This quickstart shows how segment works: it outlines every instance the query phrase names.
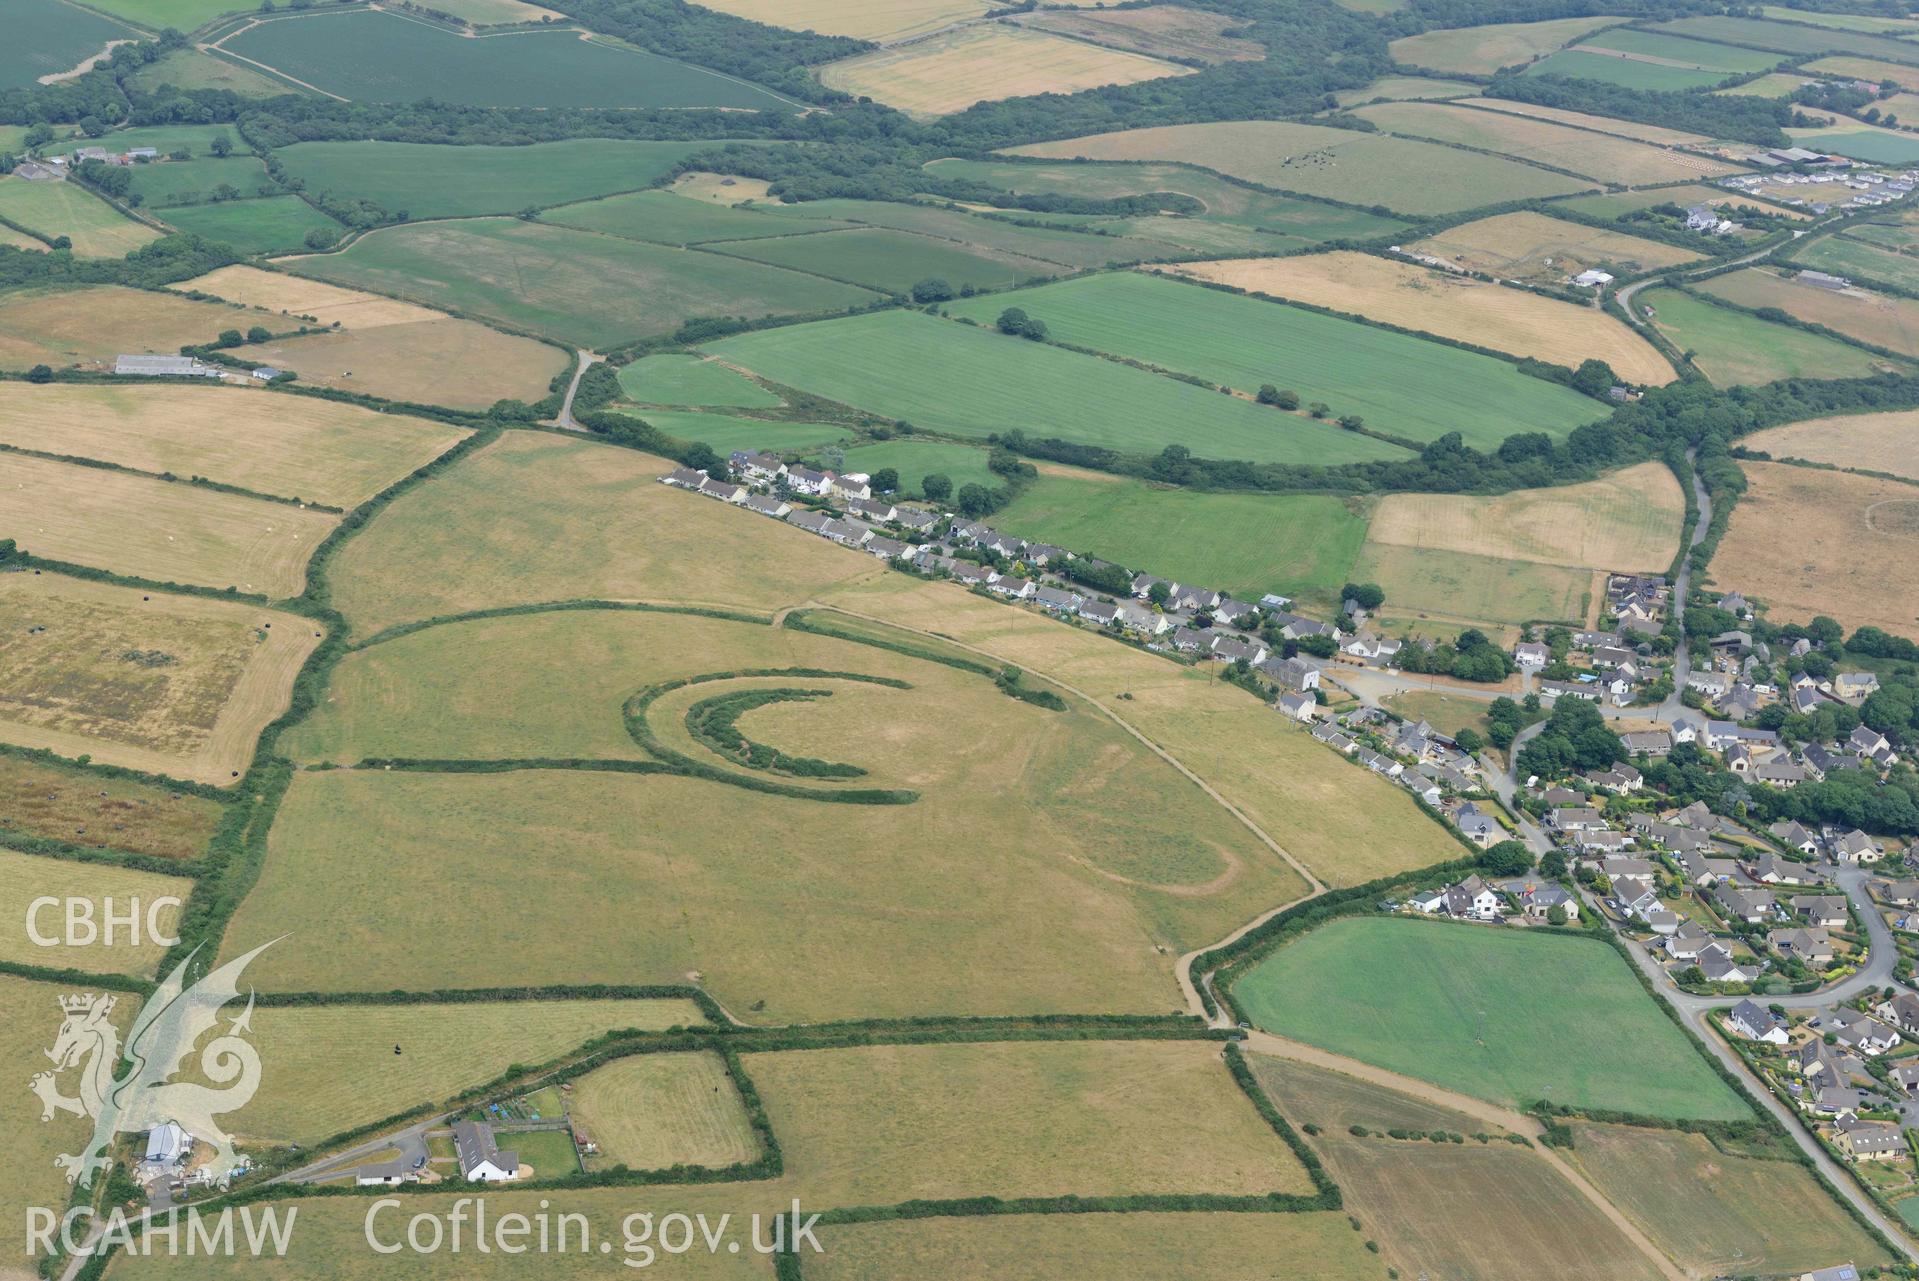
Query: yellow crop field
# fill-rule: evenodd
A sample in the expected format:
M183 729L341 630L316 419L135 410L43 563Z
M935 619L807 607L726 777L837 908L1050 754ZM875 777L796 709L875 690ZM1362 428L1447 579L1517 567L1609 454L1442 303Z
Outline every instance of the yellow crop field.
M133 384L45 386L0 382L0 442L14 447L96 459L151 472L207 479L264 493L347 508L356 506L457 443L467 433L445 424L316 399L239 388Z
M1078 10L1044 10L1018 18L1021 25L1047 30L1149 56L1194 59L1213 63L1237 60L1262 60L1266 55L1265 47L1257 41L1224 34L1242 24L1233 15L1190 9L1173 3L1137 9L1096 11Z
M1720 176L1741 171L1737 165L1541 119L1439 102L1379 103L1355 110L1355 114L1392 133L1481 148L1616 184L1650 184Z
M1700 255L1664 243L1563 220L1529 210L1502 214L1456 226L1407 246L1413 252L1446 259L1472 271L1539 284L1560 284L1588 269L1601 268L1619 276L1696 261Z
M1654 144L1709 149L1714 141L1708 136L1674 129L1513 100L1473 97L1459 99L1461 105L1548 121L1603 133L1608 133Z
M1368 536L1369 543L1451 551L1501 558L1624 572L1662 572L1678 549L1685 506L1683 492L1669 468L1649 461L1579 485L1518 491L1491 497L1424 494L1391 494L1379 502Z
M149 919L161 938L170 937L179 920L180 906L194 886L187 878L143 872L109 864L30 855L0 848L0 912L11 925L0 933L0 960L55 969L73 969L100 973L149 974L167 948L148 933ZM68 935L61 905L69 899L85 899L93 904L93 921L103 932L98 936ZM120 918L137 911L141 931L136 939L125 924L117 925L111 940L103 933L109 909ZM59 901L29 917L29 906L45 896ZM42 947L27 932L30 919L34 930L54 944ZM174 898L174 905L154 908L158 900Z
M1539 620L1578 623L1585 619L1591 599L1592 573L1588 570L1453 551L1369 542L1364 545L1353 572L1357 580L1373 582L1383 587L1387 600L1379 623L1389 628L1411 627L1416 633L1430 637L1456 632L1462 624L1497 629Z
M442 319L445 313L364 291L345 288L289 274L235 264L169 287L180 292L211 294L229 302L319 324L361 329Z
M787 1177L803 1204L883 1204L907 1199L991 1195L1005 1197L1201 1192L1234 1195L1312 1191L1306 1172L1233 1081L1214 1042L1072 1041L888 1046L746 1055L745 1061L785 1155Z
M1285 258L1239 259L1183 264L1173 270L1204 280L1355 314L1402 327L1572 367L1591 357L1606 361L1622 379L1637 384L1662 385L1677 377L1669 362L1623 322L1603 312L1516 289L1430 269L1416 263L1353 252L1341 251Z
M1744 438L1741 443L1752 450L1765 452L1776 458L1795 458L1857 470L1886 472L1919 481L1919 411L1895 411L1886 413L1853 415L1811 420L1769 429Z
M623 1164L632 1169L660 1169L682 1164L721 1168L754 1160L760 1152L741 1099L719 1056L709 1052L631 1054L575 1079L568 1109L572 1120L601 1146L601 1164Z
M162 236L159 230L127 217L77 183L65 181L30 181L16 177L0 178L0 215L49 237L68 236L76 257L121 257Z
M882 43L923 35L961 21L976 18L995 6L988 0L699 0L700 7L713 9L755 22L797 30L811 30L823 35L847 36Z
M308 619L248 604L157 593L46 574L8 574L0 578L0 740L209 783L226 784L250 761L258 733L288 706L292 680L320 639ZM122 843L109 831L98 838L109 845Z
M0 455L0 522L25 550L37 555L159 581L187 583L287 598L304 590L306 562L339 517L324 512L142 476L12 454Z
M1526 23L1515 23L1436 30L1390 42L1389 50L1396 63L1433 70L1488 76L1502 67L1527 63L1549 54L1604 26L1615 25L1621 20L1600 15Z
M905 45L858 56L820 68L820 80L829 87L872 98L912 114L929 117L959 111L978 102L1047 93L1067 93L1102 86L1193 74L1193 68L1022 27L989 24L962 28Z
M1711 566L1713 581L1736 588L1769 606L1769 618L1776 622L1803 622L1821 613L1837 619L1849 630L1869 623L1901 635L1911 634L1919 622L1919 491L1904 483L1780 464L1743 463L1749 484Z
M1700 287L1706 292L1749 309L1778 308L1799 319L1903 355L1919 357L1919 301L1854 287L1838 290L1801 283L1762 268L1749 268L1703 281Z
M107 285L54 290L23 290L0 297L0 367L20 371L40 362L56 368L77 365L93 369L110 369L117 354L177 354L181 346L211 342L223 329L270 321L270 317L210 302L176 298L164 293Z

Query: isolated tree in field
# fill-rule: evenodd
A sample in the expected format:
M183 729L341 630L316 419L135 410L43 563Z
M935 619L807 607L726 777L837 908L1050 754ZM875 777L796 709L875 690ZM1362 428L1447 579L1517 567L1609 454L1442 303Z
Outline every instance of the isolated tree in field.
M911 296L914 302L923 304L949 300L955 297L955 291L947 281L941 278L929 278L912 285Z
M224 158L230 155L232 151L232 143L228 135L222 134L217 136L210 142L210 149L213 155L218 158Z
M990 513L996 505L991 491L977 484L967 484L960 488L957 495L957 505L962 514L972 518L976 518Z
M952 496L953 484L950 477L942 473L932 473L923 477L920 489L924 497L930 501L943 502Z
M51 382L53 375L53 371L47 364L37 364L29 370L27 375L28 381L32 383L43 384Z
M899 486L899 475L897 470L893 468L882 468L873 473L871 477L871 486L875 491L888 493L896 491Z

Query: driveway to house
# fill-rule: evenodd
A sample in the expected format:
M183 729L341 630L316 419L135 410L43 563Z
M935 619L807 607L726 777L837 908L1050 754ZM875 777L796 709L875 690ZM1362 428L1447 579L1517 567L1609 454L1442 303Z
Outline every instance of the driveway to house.
M312 1182L342 1175L367 1162L367 1158L391 1148L399 1148L400 1156L395 1159L424 1168L430 1154L425 1137L426 1131L446 1125L453 1114L448 1113L421 1121L400 1131L381 1135L324 1159L274 1177L267 1183Z

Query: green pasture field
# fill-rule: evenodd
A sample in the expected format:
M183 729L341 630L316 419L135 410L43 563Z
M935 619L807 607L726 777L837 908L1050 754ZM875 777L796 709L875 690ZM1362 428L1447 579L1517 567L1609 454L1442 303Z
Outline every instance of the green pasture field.
M0 847L0 909L14 925L0 936L0 960L55 969L75 969L90 972L149 976L166 950L145 931L149 909L160 899L173 898L176 903L153 912L153 920L163 934L170 934L178 925L181 904L194 889L191 879L128 869L114 864L30 855ZM127 927L120 925L110 943L103 935L87 946L64 941L51 946L38 946L27 931L29 920L42 936L67 940L62 904L71 898L91 901L97 924L104 924L106 900L111 899L114 912L122 918L130 909L138 912L142 921L139 939L130 938ZM44 897L57 900L29 918L30 905Z
M877 413L960 435L981 437L1014 428L1135 452L1157 453L1168 444L1184 444L1199 456L1325 464L1403 456L1393 445L1105 360L910 311L877 313L747 334L709 345L708 350L765 376ZM902 381L897 371L911 369L916 377Z
M244 0L91 0L91 7L121 16L158 31L169 27L185 32L190 32L214 18L259 7Z
M1530 76L1560 76L1606 82L1629 88L1668 92L1707 87L1729 78L1720 72L1668 66L1574 49L1560 51L1528 66L1522 74Z
M274 254L303 250L307 233L319 229L334 237L344 233L344 227L297 196L286 195L181 207L167 210L165 219L177 229L229 244L244 254Z
M1434 618L1473 623L1516 624L1536 620L1583 621L1592 579L1588 570L1445 550L1370 543L1363 548L1353 571L1357 581L1378 582L1387 593L1386 613L1395 619Z
M782 403L777 396L736 372L692 354L651 355L619 368L618 379L623 396L638 404L755 408L775 408Z
M1575 47L1583 49L1599 48L1663 59L1729 75L1770 70L1781 61L1778 55L1698 40L1628 28L1612 28L1587 38Z
M1805 26L1740 17L1716 15L1677 19L1651 28L1656 32L1723 41L1791 54L1845 53L1919 66L1919 44L1874 34L1813 29Z
M1250 393L1266 382L1297 391L1303 403L1324 402L1338 415L1357 412L1372 429L1424 442L1458 430L1467 444L1487 448L1517 432L1540 431L1559 437L1606 413L1596 402L1560 386L1524 375L1506 361L1315 312L1170 279L1126 272L1071 280L1030 290L948 304L949 312L990 325L1003 309L1016 305L1047 325L1051 338L1199 376ZM1217 456L1198 444L1192 446L1200 456Z
M1841 233L1846 239L1861 241L1897 252L1911 252L1919 247L1919 228L1902 218L1897 221L1885 223L1877 222L1859 222L1846 226Z
M738 315L757 317L843 310L876 300L880 296L870 291L761 264L514 219L477 219L396 226L365 235L342 252L297 260L292 266L300 273L348 287L365 288L433 306L492 319L564 341L602 350L672 331L692 318Z
M241 198L280 194L284 189L269 177L262 163L251 155L240 153L224 159L209 156L183 161L162 161L132 166L131 192L139 196L143 206L151 210L213 202L215 189L224 185L235 189Z
M1050 467L992 518L998 528L1185 582L1198 582L1251 600L1268 591L1330 602L1350 575L1366 531L1367 520L1344 497L1309 494L1275 495L1212 493L1158 486L1102 474Z
M559 204L640 188L664 175L689 154L715 144L604 139L575 139L520 146L471 145L451 146L382 141L311 142L280 149L276 154L291 176L305 180L307 191L365 198L416 219L518 213L528 208Z
M1232 993L1247 1016L1258 1026L1367 1062L1501 1104L1524 1107L1538 1101L1671 1117L1722 1120L1746 1120L1752 1113L1638 983L1627 963L1601 941L1402 920L1365 918L1337 920L1272 953L1233 983ZM1548 1020L1557 1029L1551 1038L1538 1033Z
M216 138L225 137L238 155L247 155L247 148L234 126L225 124L202 125L188 124L172 124L132 127L113 131L100 140L100 144L110 149L127 150L140 147L154 147L163 157L184 149L193 157L209 157L211 144ZM75 139L73 146L88 145L84 139Z
M592 1162L594 1169L617 1163L633 1169L661 1169L683 1164L721 1168L755 1159L760 1149L737 1089L718 1054L708 1052L631 1054L574 1080L569 1115L598 1142L602 1155Z
M1853 230L1838 235L1823 237L1794 256L1794 261L1805 266L1844 275L1854 279L1879 282L1919 292L1919 257L1864 242L1864 236L1855 241Z
M9 0L5 12L6 38L0 57L0 90L31 86L42 76L67 72L89 57L103 51L109 41L135 39L138 33L122 24L82 8L54 0Z
M1794 134L1794 143L1815 150L1826 151L1874 164L1909 165L1919 161L1919 136L1884 130L1840 127L1832 129L1801 131Z
M574 27L463 38L443 28L384 11L356 10L265 19L217 42L219 48L331 93L354 100L410 102L423 98L474 106L641 108L650 107L776 108L786 101L764 89L702 68L601 39L584 41Z
M0 178L0 215L50 237L69 236L76 257L120 257L159 237L160 233L146 224L130 219L74 182L30 182L18 177Z
M514 1152L523 1166L530 1166L534 1178L566 1177L581 1172L581 1161L569 1130L542 1130L517 1132L499 1135L500 1144Z
M1012 210L1002 214L977 213L939 206L851 199L835 199L763 207L774 216L827 225L837 222L918 233L989 251L1020 255L1077 268L1096 267L1183 256L1175 243L1123 235L1102 235L1078 229L1082 224L1068 220L1061 225L1023 226L1009 220L1016 217L1028 222L1048 220Z
M1908 35L1919 34L1919 23L1907 18L1877 16L1843 13L1827 13L1811 10L1768 5L1762 7L1762 13L1767 18L1803 23L1844 31Z
M631 413L676 438L705 442L723 456L736 449L755 449L784 454L808 451L814 447L843 441L851 435L848 428L828 423L767 421L715 412L639 409Z
M291 86L241 65L194 48L173 50L129 76L126 82L130 87L151 93L165 86L186 90L208 89L227 90L248 98L276 97L292 91Z
M1868 376L1883 368L1898 368L1898 363L1835 340L1712 303L1675 290L1660 288L1637 295L1634 303L1655 308L1654 324L1681 350L1694 352L1694 362L1717 386L1758 385L1792 377L1839 378Z
M542 216L543 221L661 244L680 245L786 235L794 231L789 223L752 209L695 200L661 189L620 194L546 210ZM820 230L852 225L822 219Z
M970 483L990 488L1002 484L1002 480L987 468L987 452L971 446L938 442L895 439L845 450L843 469L870 473L889 467L896 469L900 477L900 495L910 497L920 496L920 482L927 474L940 473L950 477L955 490Z
M934 278L945 279L953 288L1006 288L1058 276L1065 270L1061 265L1026 257L984 250L949 241L891 229L863 228L752 240L733 240L713 246L712 252L755 260L865 287L903 294L920 281Z

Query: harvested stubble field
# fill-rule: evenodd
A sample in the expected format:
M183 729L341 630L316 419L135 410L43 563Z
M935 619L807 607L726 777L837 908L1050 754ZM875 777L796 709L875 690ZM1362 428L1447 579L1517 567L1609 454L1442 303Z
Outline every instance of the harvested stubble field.
M1439 102L1382 103L1356 110L1355 114L1392 133L1479 148L1615 184L1638 185L1715 177L1740 171L1738 166L1669 149L1537 119Z
M76 257L120 257L161 236L162 232L125 216L74 182L31 181L11 175L0 179L0 215L48 237L69 236Z
M1558 52L1531 64L1523 74L1541 76L1557 76L1598 81L1635 89L1668 92L1709 87L1730 77L1721 72L1663 65L1597 49L1574 48Z
M1890 80L1909 91L1919 91L1919 67L1858 57L1837 56L1806 63L1802 69L1806 72L1877 82Z
M1481 86L1473 82L1417 76L1385 76L1361 88L1340 90L1334 94L1340 106L1350 106L1378 100L1408 100L1462 98L1480 92Z
M708 1052L638 1054L619 1059L576 1079L568 1105L571 1118L599 1143L602 1158L594 1165L621 1164L635 1170L658 1169L684 1164L721 1168L756 1159L760 1150L737 1090L718 1055Z
M1592 184L1498 157L1481 155L1424 141L1303 124L1258 121L1152 127L1013 148L1013 154L1053 158L1125 161L1148 160L1188 163L1273 188L1417 215L1448 213L1502 201L1570 194L1591 189Z
M1816 419L1766 430L1744 438L1741 443L1751 449L1765 452L1776 458L1795 458L1858 470L1886 472L1919 481L1919 411L1896 411L1886 413Z
M439 1004L260 1006L252 1014L253 1039L266 1065L258 1095L230 1118L233 1131L255 1141L309 1143L427 1102L436 1102L496 1078L512 1064L539 1064L558 1057L607 1032L628 1029L657 1031L676 1026L699 1026L706 1022L697 1005L686 999L545 999ZM271 948L248 971L261 967Z
M1515 491L1494 497L1418 494L1390 494L1379 502L1367 537L1370 543L1452 551L1509 559L1617 571L1664 572L1677 550L1685 507L1682 490L1668 467L1651 461L1575 486Z
M991 0L701 0L701 6L763 24L885 43L935 31L960 21L976 18L994 6Z
M25 550L44 557L153 580L241 590L276 597L293 597L303 592L307 559L340 518L328 513L143 476L13 454L0 455L0 527L7 528Z
M1137 1212L1116 1214L1067 1214L934 1218L829 1226L819 1231L824 1253L808 1259L808 1276L830 1281L889 1281L901 1277L974 1276L1006 1281L1053 1281L1062 1276L1126 1277L1144 1281L1172 1281L1263 1276L1278 1259L1287 1274L1323 1281L1381 1281L1389 1275L1382 1257L1365 1249L1363 1238L1342 1214Z
M1718 386L1759 385L1790 377L1827 378L1861 377L1899 367L1896 362L1841 342L1667 288L1657 288L1636 295L1636 304L1655 309L1654 323L1679 350L1692 352L1694 363Z
M763 376L879 414L958 435L981 438L1012 428L1138 453L1159 453L1167 444L1185 444L1196 456L1326 464L1405 456L1401 447L1116 362L1000 334L987 325L1007 305L1034 307L1041 290L952 305L956 313L987 311L985 325L967 325L914 312L893 311L751 333L709 344L705 350ZM1202 339L1232 333L1248 348L1252 340L1228 328L1179 328L1180 290L1193 293L1186 308L1217 325L1238 306L1242 323L1258 323L1255 311L1272 305L1203 292L1186 285L1119 274L1067 283L1101 291L1105 281L1137 280L1138 285L1115 285L1156 306L1124 317L1087 305L1069 324L1061 294L1037 313L1059 339L1112 351L1107 343L1074 336L1074 324L1097 323L1101 317L1194 355L1212 345ZM1365 338L1377 332L1296 312L1270 317L1275 326L1334 326ZM895 375L900 369L916 369L919 378L904 382ZM1446 350L1461 363L1484 359ZM1155 348L1119 352L1149 358Z
M584 598L670 601L769 611L804 599L809 590L886 572L877 562L782 524L659 485L669 460L582 440L513 432L388 507L342 548L332 576L335 600L361 636L404 621L499 606ZM704 567L698 575L685 573L690 563Z
M1503 67L1522 64L1563 47L1599 28L1621 20L1603 16L1589 16L1528 23L1516 23L1438 30L1393 41L1388 48L1395 62L1405 65L1473 75L1489 75Z
M130 589L42 573L0 576L0 614L7 624L0 650L0 736L13 743L199 781L225 784L246 766L260 730L287 708L293 678L318 641L313 625L301 618L251 605Z
M797 229L789 222L747 205L730 205L700 200L663 189L624 193L545 210L540 217L547 222L667 245L694 245L727 240L765 238L791 234ZM817 225L821 231L853 225L823 218Z
M195 859L205 850L222 813L218 802L126 779L108 778L73 767L45 764L9 754L0 756L0 829L89 846L98 846L180 860Z
M1817 324L1858 340L1908 356L1919 357L1919 302L1888 294L1877 294L1858 287L1836 290L1796 282L1762 268L1749 268L1701 282L1703 291L1750 309L1777 308L1805 322Z
M1849 628L1871 623L1899 635L1911 634L1919 617L1919 488L1904 483L1781 464L1749 462L1743 464L1749 482L1713 563L1713 577L1767 603L1774 622L1803 622L1820 613L1842 620Z
M1751 1111L1640 986L1628 963L1600 941L1372 917L1337 920L1274 952L1236 980L1232 993L1255 1024L1335 1052L1508 1106L1528 1106L1537 1101L1663 1116L1726 1120L1748 1118ZM1554 1039L1536 1036L1537 1021L1548 1008L1579 1011Z
M1177 270L1196 278L1349 313L1501 351L1575 368L1588 357L1606 361L1622 379L1635 384L1662 385L1677 377L1670 363L1625 323L1604 312L1517 289L1433 270L1417 263L1354 252L1337 252L1284 258L1230 260L1182 264ZM1410 380L1409 393L1447 384Z
M0 934L0 961L51 968L143 976L150 973L166 949L146 931L150 907L167 896L183 902L193 888L192 880L105 864L23 854L0 847L0 911L13 926ZM133 940L123 924L110 941L103 936L90 944L41 946L33 942L27 928L30 923L44 936L66 939L61 905L73 898L91 901L98 923L103 923L110 898L112 911L121 916L134 909L141 917L141 936ZM152 921L165 936L177 925L180 909L177 903L152 913ZM58 901L30 918L30 904L46 897Z
M675 330L687 319L725 315L759 317L845 310L880 298L872 291L757 263L516 219L474 219L395 226L367 234L340 252L288 260L298 272L352 288L366 288L458 312L488 318L574 344L604 349Z
M1016 19L1020 25L1037 28L1152 57L1218 62L1264 59L1267 49L1257 41L1226 34L1241 24L1232 14L1207 12L1169 4L1140 9L1095 12L1083 11L1043 11Z
M1680 146L1704 149L1711 147L1713 140L1705 135L1652 125L1507 99L1471 97L1460 100L1460 105L1553 122L1585 130L1611 134L1663 146Z
M1634 1126L1577 1124L1570 1159L1659 1246L1683 1266L1700 1274L1800 1273L1829 1265L1833 1259L1854 1260L1863 1268L1889 1257L1796 1160L1764 1160L1729 1154L1703 1136Z
M117 354L177 354L181 346L210 342L225 328L272 322L271 316L241 311L215 303L172 297L163 293L111 285L49 290L26 290L7 294L0 302L0 366L20 371L42 362L56 368L73 365L110 369Z
M0 444L104 461L149 472L201 477L258 492L346 508L355 507L465 438L466 432L439 422L384 413L330 401L241 388L127 384L48 386L0 382Z
M1193 74L1193 68L1020 26L992 23L959 28L905 44L829 64L818 71L822 84L858 96L868 96L913 115L934 116L963 110L979 102L1047 93L1069 94L1085 89Z
M546 395L551 379L569 366L567 354L550 344L503 333L476 322L449 317L298 337L248 347L249 358L296 372L305 383L405 402L473 410L485 410L502 398L534 402Z
M1795 72L1769 74L1716 92L1728 96L1753 96L1779 100L1787 99L1807 82L1808 76Z
M904 1200L989 1195L1005 1198L1086 1195L1311 1193L1305 1169L1255 1111L1224 1065L1218 1043L1203 1041L1061 1041L869 1047L746 1055L745 1061L785 1155L787 1178L804 1204L885 1204Z
M1602 267L1619 276L1696 261L1699 255L1681 248L1619 232L1607 231L1528 210L1502 214L1453 227L1408 246L1411 251L1447 259L1473 271L1539 284L1559 284L1587 269Z

